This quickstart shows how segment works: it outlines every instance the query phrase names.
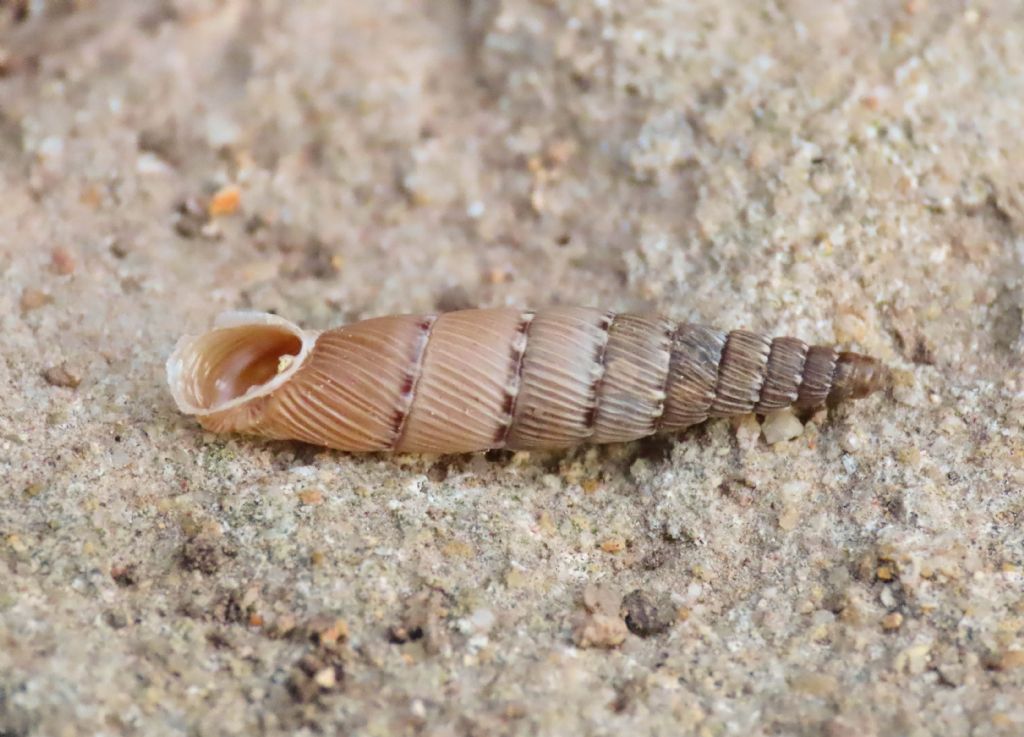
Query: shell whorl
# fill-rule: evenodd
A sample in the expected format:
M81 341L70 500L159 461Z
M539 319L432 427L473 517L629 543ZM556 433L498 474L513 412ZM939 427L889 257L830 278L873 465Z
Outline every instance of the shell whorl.
M294 439L348 451L464 452L503 447L515 449L562 448L585 442L623 442L659 432L677 431L710 418L757 412L763 414L787 407L806 409L865 396L885 386L888 371L877 359L783 337L771 339L742 329L725 333L702 325L672 323L662 318L605 312L581 307L556 307L534 313L502 308L465 310L429 316L407 315L374 318L320 333L305 331L278 317L256 313L232 313L204 335L182 339L167 364L168 381L179 408L211 430Z

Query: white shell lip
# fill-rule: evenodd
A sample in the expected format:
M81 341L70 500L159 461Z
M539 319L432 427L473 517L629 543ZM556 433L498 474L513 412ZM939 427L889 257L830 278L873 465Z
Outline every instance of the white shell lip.
M186 415L207 416L241 406L256 398L270 394L289 380L301 367L312 350L320 332L303 330L289 320L270 313L245 310L234 310L220 313L216 318L211 330L201 335L186 335L180 338L166 363L166 375L171 394L179 410ZM289 366L269 381L251 388L243 394L231 400L206 408L197 406L189 400L187 390L189 373L194 370L195 353L194 349L197 341L218 330L254 325L259 326L273 326L286 329L301 340L301 349Z

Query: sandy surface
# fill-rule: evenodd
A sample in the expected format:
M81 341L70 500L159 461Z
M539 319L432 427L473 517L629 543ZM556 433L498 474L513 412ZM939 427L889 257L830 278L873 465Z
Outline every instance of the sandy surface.
M0 736L305 734L422 735L1018 735L1024 733L1024 389L1021 324L1024 285L1024 6L1012 1L623 0L231 0L7 1L0 14ZM172 407L161 365L180 332L201 330L224 308L270 309L313 327L390 312L482 305L542 306L553 302L638 310L837 343L882 357L898 371L893 393L812 418L795 440L767 444L755 418L713 422L677 438L573 452L442 458L354 456L204 433Z

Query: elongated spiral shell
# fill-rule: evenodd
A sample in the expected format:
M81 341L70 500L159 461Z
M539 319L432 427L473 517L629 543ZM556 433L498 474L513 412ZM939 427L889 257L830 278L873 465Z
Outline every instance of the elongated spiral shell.
M277 316L260 313L226 313L205 335L182 338L167 363L168 382L178 406L209 430L297 440L347 451L468 452L493 448L529 449L562 448L585 442L602 443L627 441L660 432L676 431L711 418L788 408L810 408L867 395L885 385L887 370L876 359L786 337L772 339L743 329L726 333L700 325L676 324L661 318L574 307L557 307L534 312L500 308L463 310L436 315L400 315L370 319L322 332L305 331Z

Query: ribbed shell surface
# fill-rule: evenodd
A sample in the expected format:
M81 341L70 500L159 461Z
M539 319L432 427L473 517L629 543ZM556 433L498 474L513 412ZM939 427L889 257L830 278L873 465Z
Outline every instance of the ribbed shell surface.
M595 412L599 400L598 389L604 370L604 355L608 343L611 318L608 314L592 309L573 307L558 307L537 313L530 323L521 361L521 380L517 397L513 398L512 422L505 438L505 447L520 449L569 447L589 439L593 432Z
M445 452L452 446L481 449L501 443L511 422L511 402L518 392L520 363L532 314L510 309L462 310L443 314L433 324L419 376L412 387L415 396L395 448L407 452Z
M325 332L318 339L311 354L297 375L274 394L276 415L270 417L276 434L317 444L357 451L385 450L394 447L404 418L414 399L414 386L421 370L421 364L434 317L405 315L371 319Z
M623 314L614 317L609 328L608 341L603 355L604 371L597 389L598 396L592 441L597 443L622 442L653 434L664 411L666 386L671 355L673 327L667 320Z
M285 437L351 451L464 452L503 447L515 449L564 448L583 442L617 442L680 429L714 417L822 405L830 396L858 398L876 389L882 368L874 359L821 346L810 347L795 338L770 338L741 329L727 333L694 324L675 324L658 317L612 313L581 307L557 307L532 313L511 309L466 310L434 316L402 315L367 320L320 333L299 369L274 391L228 413L211 412L199 418L209 429L241 431L281 438ZM221 348L216 360L226 361Z

